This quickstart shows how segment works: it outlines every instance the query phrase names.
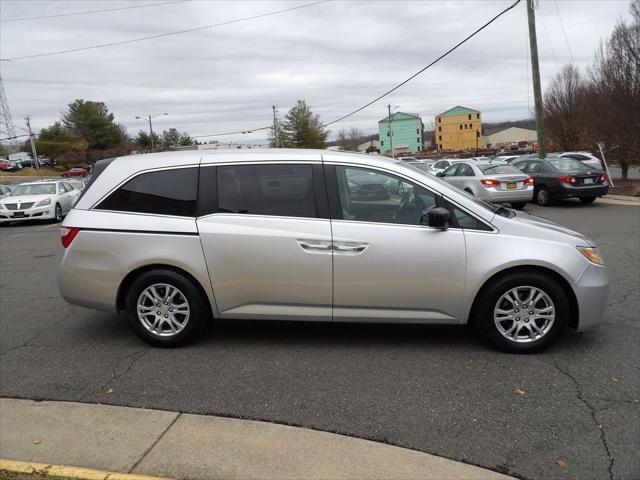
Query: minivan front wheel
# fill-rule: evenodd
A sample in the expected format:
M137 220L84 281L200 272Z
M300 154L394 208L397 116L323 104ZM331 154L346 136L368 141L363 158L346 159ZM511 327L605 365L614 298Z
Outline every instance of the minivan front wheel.
M569 316L569 304L564 291L554 278L538 272L523 272L505 275L492 282L483 292L477 304L474 319L482 335L497 348L504 351L516 353L532 353L548 347L558 339Z
M169 270L154 270L143 273L132 282L126 300L126 311L129 323L136 334L144 341L154 346L165 347L173 347L182 345L190 341L200 328L207 313L201 294L191 281L180 273Z

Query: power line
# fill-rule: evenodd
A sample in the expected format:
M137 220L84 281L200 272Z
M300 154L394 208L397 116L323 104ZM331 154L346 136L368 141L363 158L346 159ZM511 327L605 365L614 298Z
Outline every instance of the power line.
M193 32L236 23L262 18L292 11L310 7L331 1L332 0L321 0L315 2L256 15L203 26L176 31L159 34L133 39L94 45L90 46L56 51L22 56L9 58L0 58L0 61L12 61L70 53L127 44L176 35Z
M0 22L5 23L25 21L32 20L53 18L74 16L90 14L111 12L115 11L135 9L156 6L160 6L185 2L191 0L175 0L171 1L141 5L137 5L125 7L107 9L83 11L58 14L38 16L12 18L0 20Z
M417 72L387 91L366 104L330 122L324 124L321 126L326 127L341 121L365 109L406 84L437 63L464 44L509 11L519 4L521 0L516 0L513 4L503 10L496 15L461 41L424 67ZM249 133L262 130L272 129L273 127L270 125L264 127L234 132L229 132L217 134L193 136L192 138L199 138L213 136L219 136Z
M512 5L506 8L496 15L491 19L473 32L453 47L448 50L433 61L408 78L403 81L392 88L361 107L328 123L324 124L323 127L329 126L345 119L363 110L403 86L457 49L502 16L519 4L521 0L516 0Z
M560 23L564 38L568 49L572 63L576 63L575 62L572 50L569 41L561 14L560 13L558 5L556 0L554 0L554 4L556 12L557 15Z

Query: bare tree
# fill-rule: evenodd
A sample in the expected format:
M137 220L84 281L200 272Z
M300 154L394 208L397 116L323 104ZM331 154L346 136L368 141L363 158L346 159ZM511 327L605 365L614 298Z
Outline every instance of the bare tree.
M341 128L338 133L337 141L340 150L349 150L350 144L347 132L344 128Z
M588 95L591 122L590 127L593 137L605 143L605 147L613 159L619 161L623 179L627 179L629 166L640 163L640 83L640 0L632 0L631 5L632 20L630 24L619 21L609 39L600 46L590 72L591 84Z
M356 151L358 150L358 146L361 142L363 135L363 131L355 127L351 127L349 130L348 135L349 150Z
M562 150L567 151L576 149L584 143L585 139L586 105L586 82L581 76L577 67L571 64L566 64L556 75L547 89L544 96L544 108L545 124L550 140Z

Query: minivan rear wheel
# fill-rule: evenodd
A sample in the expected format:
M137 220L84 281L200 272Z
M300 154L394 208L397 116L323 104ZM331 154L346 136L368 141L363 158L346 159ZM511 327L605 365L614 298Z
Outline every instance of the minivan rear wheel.
M132 329L142 340L154 346L163 347L175 347L188 343L200 329L207 314L207 310L201 294L192 281L180 273L169 270L158 269L146 272L137 277L130 285L125 302L127 318Z
M566 294L560 284L552 277L541 273L533 272L514 272L498 278L490 283L482 292L474 310L474 321L482 336L497 348L504 351L514 353L533 353L547 348L559 338L569 317L570 309Z

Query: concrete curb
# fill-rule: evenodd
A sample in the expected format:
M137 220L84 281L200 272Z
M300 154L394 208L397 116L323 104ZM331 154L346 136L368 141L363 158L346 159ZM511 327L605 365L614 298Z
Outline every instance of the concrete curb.
M142 475L112 472L76 467L29 462L0 459L0 471L6 471L19 474L34 474L83 480L168 480L164 477L157 477Z
M144 478L170 478L242 480L298 479L313 480L357 480L368 478L395 480L514 480L508 476L489 470L422 452L357 438L310 429L258 421L97 404L0 398L0 430L3 440L0 446L0 457L25 462L21 468L47 469L46 474L53 475L52 465L77 465L79 469L56 470L55 475L92 480L140 480ZM79 476L83 471L93 476Z

